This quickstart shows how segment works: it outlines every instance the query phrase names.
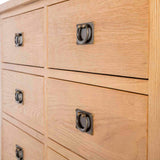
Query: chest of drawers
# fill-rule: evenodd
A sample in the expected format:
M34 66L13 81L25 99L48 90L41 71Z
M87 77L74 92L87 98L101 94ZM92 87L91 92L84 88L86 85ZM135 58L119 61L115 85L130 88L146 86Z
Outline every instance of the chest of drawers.
M160 5L158 0L83 0L11 0L0 6L1 77L1 97L2 133L1 146L2 150L1 157L2 160L160 160L160 129L159 125L160 119L160 30Z

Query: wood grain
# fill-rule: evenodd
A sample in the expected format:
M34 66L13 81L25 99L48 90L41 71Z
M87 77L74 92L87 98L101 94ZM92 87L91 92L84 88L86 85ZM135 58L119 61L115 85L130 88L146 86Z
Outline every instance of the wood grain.
M43 34L44 19L43 18L44 14L43 13L43 9L39 9L39 10L32 11L27 13L10 18L4 19L3 22L3 41L2 39L3 47L2 60L3 62L7 62L21 64L37 66L44 66L44 54L43 49L44 45ZM15 33L20 33L18 32L23 32L24 36L24 45L21 47L15 47L14 36L15 38Z
M40 133L29 127L20 121L17 120L11 116L5 113L2 113L2 118L7 121L13 124L18 128L19 128L36 139L42 143L45 143L44 135L43 135Z
M0 14L2 14L2 13L12 9L18 7L22 6L27 5L30 3L32 3L36 1L40 1L38 0L10 0L5 3L1 5L0 6Z
M48 156L47 160L68 160L65 158L61 155L57 153L49 148L48 149Z
M62 3L66 1L69 1L67 0L46 0L47 2L48 7L50 5L54 5L58 3Z
M44 68L29 66L18 65L14 64L2 63L2 69L5 70L15 71L25 73L36 75L40 76L44 76L45 74L45 69Z
M121 77L110 76L106 75L102 75L86 73L75 72L59 70L49 69L47 71L47 76L50 77L54 78L61 79L83 83L99 86L120 90L132 92L143 94L148 94L148 80L136 79Z
M4 112L10 115L24 123L37 130L42 133L44 133L44 129L43 104L43 87L44 79L41 77L29 75L21 73L19 73L8 71L2 71L2 102L3 112ZM24 104L18 104L15 100L15 89L19 89L23 91L24 95Z
M24 73L27 73L35 75L44 76L52 78L62 79L65 80L72 81L80 83L88 84L110 88L120 90L137 93L148 95L148 80L138 79L129 78L123 77L118 77L106 75L92 74L88 73L76 72L68 71L43 68L39 68L31 66L26 66L11 64L4 63L3 62L2 67L5 70L16 71Z
M149 86L149 109L148 113L149 115L148 120L149 118L148 125L148 160L159 160L160 158L160 1L158 0L151 0L150 3L150 59Z
M15 150L16 148L16 144L22 147L24 151L24 159L27 160L43 160L43 148L44 148L43 144L33 138L19 129L7 122L8 121L3 120L2 128L3 126L2 135L2 139L3 143L2 144L2 159L5 160L16 160Z
M48 7L48 66L52 68L57 68L71 70L75 70L89 72L93 72L107 74L128 76L133 77L148 78L148 58L149 42L148 38L149 18L149 0L117 0L113 2L112 0L71 0L69 1ZM95 27L94 32L94 44L88 45L76 45L76 25L81 23L85 23L87 22L93 22Z
M147 113L148 97L146 96L107 89L102 88L98 87L94 87L87 85L82 85L75 83L62 81L60 80L48 79L48 84L47 88L48 92L48 133L49 137L73 151L78 154L90 160L102 160L106 159L113 160L146 160L147 152ZM76 119L75 110L78 108L87 111L93 114L94 118L94 135L92 136L81 132L75 128L75 123Z
M48 143L49 148L51 148L57 152L63 154L63 156L67 158L69 160L84 160L84 159L76 154L75 154L67 149L67 148L64 147L52 140L48 138L47 141L47 145Z
M11 17L22 14L28 12L39 9L44 7L45 0L32 0L25 4L22 4L22 7L21 5L16 7L16 6L10 9L6 12L1 13L1 18L3 19ZM12 1L14 0L10 0Z

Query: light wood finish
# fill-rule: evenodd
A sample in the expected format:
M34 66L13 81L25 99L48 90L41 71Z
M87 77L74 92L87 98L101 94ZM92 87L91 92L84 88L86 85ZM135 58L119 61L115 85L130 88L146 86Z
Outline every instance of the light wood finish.
M7 121L13 124L19 128L21 129L28 134L32 135L32 137L33 137L39 141L43 143L45 143L44 135L42 135L42 134L27 126L23 123L17 120L9 115L5 113L2 113L2 118Z
M48 149L48 159L46 160L68 160L65 158L61 155L60 155L54 151L49 148Z
M148 119L149 121L148 130L149 134L148 141L148 160L159 160L160 158L160 1L158 0L151 0L150 3L150 67L149 86L149 109L148 113L149 115Z
M48 79L48 83L47 87L48 93L48 136L59 143L65 146L76 153L81 155L87 159L91 160L102 160L106 159L115 160L146 160L147 152L147 108L147 96L140 95L96 87L94 87L87 85L82 85L75 83L62 81L60 80ZM75 128L75 123L76 119L75 110L78 108L87 111L93 114L94 118L94 134L93 136L81 132Z
M43 105L44 116L45 120L45 129L43 135L37 127L37 122L29 124L29 119L24 117L19 118L20 114L12 115L3 112L3 120L6 125L2 135L8 138L3 139L2 145L7 147L6 153L10 153L11 143L15 140L24 138L20 142L29 142L26 149L31 153L33 146L37 149L40 154L36 152L40 159L47 160L47 149L49 155L57 153L68 160L81 160L85 159L90 160L100 160L107 155L107 159L112 160L160 160L160 135L159 131L160 117L160 87L160 75L159 71L160 47L160 19L160 4L159 0L119 0L114 1L96 0L23 0L12 0L0 6L0 18L4 20L0 25L1 32L0 36L1 40L1 52L0 56L8 54L4 48L9 49L14 43L14 34L10 37L10 41L5 41L6 35L13 31L14 27L20 26L28 31L33 26L35 26L34 32L30 35L38 36L37 40L33 39L32 42L36 42L36 46L30 45L29 51L33 51L34 58L26 58L30 53L23 55L27 50L20 49L17 57L17 49L12 48L8 60L16 64L2 63L3 72L7 73L13 71L21 72L16 75L25 75L27 73L31 76L40 79L44 79L43 92L45 96L37 98L40 104L35 109ZM70 111L75 107L80 107L92 112L99 117L94 116L95 128L93 137L82 133L75 129L75 113ZM95 40L93 45L81 46L76 46L76 24L93 21L95 25ZM32 88L27 77L24 84L28 91L38 85L35 90L42 88L42 85L36 82ZM76 70L88 72L104 73L107 75L61 70L61 68L71 70ZM15 155L15 147L11 154L6 154L7 158L2 158L2 160L13 159L12 153ZM48 138L47 121L51 125L49 136L53 138ZM27 14L32 16L34 20L29 23ZM48 95L46 86L51 84L53 90L49 89ZM47 111L47 106L49 106L49 114L55 115L48 118ZM98 135L100 129L96 126L104 126L102 132ZM24 23L17 24L20 16ZM14 77L8 76L11 85L11 81L14 81ZM39 144L43 150L35 147ZM117 102L113 97L116 97L121 103ZM112 75L120 75L125 77L110 76ZM101 159L98 156L105 152ZM25 65L17 65L17 63L22 64L23 60ZM104 133L109 137L100 136ZM19 56L23 57L22 61L19 60ZM5 26L8 22L9 30ZM33 112L29 110L33 119ZM49 69L48 66L52 68L60 68L58 69ZM17 132L13 134L12 128ZM133 92L139 94L128 93L126 92ZM16 76L15 84L18 81ZM113 118L119 115L118 119ZM34 97L39 97L34 93ZM28 109L33 106L28 105ZM99 137L95 140L94 136ZM11 22L15 23L15 25L9 23ZM107 147L101 148L107 144ZM14 105L11 106L13 111ZM58 129L53 131L52 128ZM48 76L50 84L47 80ZM93 99L92 95L96 95ZM97 144L101 144L100 148ZM135 79L137 77L142 79ZM103 108L101 106L108 106ZM92 156L96 154L94 158Z
M24 66L11 64L3 63L2 66L3 69L8 70L15 71L32 74L35 75L44 76L52 78L62 79L64 80L73 81L81 83L88 84L110 88L120 90L137 93L148 95L148 80L139 79L135 79L122 77L118 77L105 75L101 75L95 74L74 72L68 71L58 70L43 68L39 68L28 66Z
M0 11L1 15L2 13L17 7L23 6L31 3L36 1L40 1L38 0L16 0L12 1L14 0L10 0L4 3L4 4L0 6Z
M13 16L24 13L30 11L45 7L45 6L54 5L58 3L61 3L69 0L13 0L15 1L11 0L7 2L2 5L0 5L0 15L2 19Z
M52 77L54 78L61 79L83 83L99 86L121 90L138 93L143 94L148 94L148 80L136 79L120 77L111 76L94 74L87 73L83 73L67 71L57 70L49 69L47 73L48 77Z
M12 64L2 63L2 69L5 70L15 71L25 73L36 75L43 76L45 75L45 71L44 68L29 66L25 66Z
M56 150L56 152L63 154L64 157L67 157L67 159L72 160L84 160L84 159L76 154L75 154L67 149L67 148L64 147L52 140L48 138L47 141L48 146L54 150Z
M3 139L2 148L2 160L17 160L15 154L16 144L22 147L24 151L24 159L27 160L43 160L43 153L44 145L19 129L7 122L8 121L3 120L2 128L3 126L2 134L3 136L2 141Z
M8 12L1 13L1 17L2 19L15 16L21 14L31 11L39 9L44 7L45 0L32 0L32 3L30 5L26 4L23 5L23 7L17 6L18 7L14 7L7 11Z
M107 1L105 0L71 0L66 2L51 6L48 10L48 66L52 68L58 68L62 69L83 71L126 76L144 78L148 78L148 53L149 45L148 35L149 9L149 0L118 0L113 2L112 0ZM76 25L84 22L93 22L95 27L94 32L94 44L88 45L76 45Z
M43 86L44 80L42 77L24 74L22 73L7 71L3 71L2 74L2 100L3 112L13 116L15 118L35 129L39 131L40 132L44 133L44 129L43 110L43 102L44 104L43 97ZM15 100L15 89L19 89L23 91L24 97L24 104L18 104Z
M44 54L43 49L44 45L43 34L44 19L43 18L44 14L43 13L43 9L39 9L39 10L32 11L24 14L9 18L3 20L3 38L2 42L3 44L3 48L2 61L5 62L15 63L20 64L38 66L44 66ZM15 38L15 33L20 33L18 32L23 32L24 36L24 45L20 47L15 47L14 36Z
M68 0L45 0L47 1L47 5L54 5L58 3L63 3L61 2L70 1Z

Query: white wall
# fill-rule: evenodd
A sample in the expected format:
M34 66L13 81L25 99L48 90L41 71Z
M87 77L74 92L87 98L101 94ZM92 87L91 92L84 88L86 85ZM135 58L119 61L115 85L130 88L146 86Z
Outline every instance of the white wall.
M0 0L0 4L4 3L5 2L9 0Z

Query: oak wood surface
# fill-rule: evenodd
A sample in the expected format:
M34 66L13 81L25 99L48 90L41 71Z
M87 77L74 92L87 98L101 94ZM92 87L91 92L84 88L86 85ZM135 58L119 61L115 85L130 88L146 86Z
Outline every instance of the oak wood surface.
M59 144L55 142L50 139L45 139L44 135L42 135L42 134L27 126L21 122L17 120L9 115L8 115L5 113L3 113L2 116L3 120L9 121L8 122L13 124L18 128L19 128L25 132L27 134L31 136L39 141L44 144L46 143L47 147L47 151L49 147L50 148L55 152L62 154L63 154L64 157L67 157L67 160L69 159L70 160L84 160L84 159L70 151ZM52 154L54 153L51 153L50 157L52 157ZM47 157L46 155L44 159L48 158Z
M35 75L44 76L52 78L63 79L63 80L74 81L80 83L89 84L98 86L120 90L137 93L148 95L148 80L138 79L129 78L123 77L118 77L106 75L92 74L88 73L76 72L67 71L43 68L39 68L30 66L26 66L18 65L3 63L2 66L3 69L6 70L16 71L20 72L27 73Z
M29 5L27 4L32 3L36 1L40 1L38 0L10 0L4 3L5 4L0 5L0 14L2 14L2 13L7 11L13 8L20 7L20 6Z
M30 135L42 143L45 143L44 135L43 135L35 130L31 128L25 124L11 116L3 112L2 114L2 118L7 121L15 125L16 127L21 129L26 133Z
M148 160L159 160L160 158L160 110L160 1L158 0L151 0L150 3L150 60L149 79L149 101L148 120Z
M63 154L63 156L70 160L83 160L86 159L81 157L83 156L80 156L70 151L66 148L60 144L59 144L51 139L49 137L47 140L47 144L49 148L51 148L57 152Z
M0 6L0 17L4 20L1 26L4 41L7 35L10 41L5 41L1 49L1 54L7 55L7 61L16 64L2 63L3 68L10 85L12 82L19 85L19 78L7 73L13 71L18 71L17 75L22 75L31 74L27 76L37 77L42 82L35 81L34 85L25 78L20 78L28 93L36 86L36 94L33 92L31 100L27 105L28 111L24 110L19 115L19 109L16 113L12 112L15 108L13 104L7 113L3 113L3 118L7 127L5 127L5 139L2 144L6 147L9 154L4 160L13 159L13 148L8 141L13 142L14 136L21 136L21 132L34 141L30 141L29 148L31 149L38 144L44 143L43 148L45 152L37 153L43 160L47 160L47 148L49 160L55 158L59 160L63 157L70 160L80 160L84 159L93 160L104 160L104 157L110 160L160 160L159 125L159 102L159 85L160 80L159 75L159 43L160 39L159 34L160 29L159 20L160 11L159 10L160 4L159 0L122 0L118 1L92 0L72 0L67 2L67 0L12 0ZM74 111L76 107L80 107L89 111L93 111L96 122L93 137L79 132L75 128L75 113ZM93 45L87 46L76 46L76 24L93 21L95 26L95 40ZM22 27L27 33L27 37L25 36L25 42L29 47L24 49L14 50L14 33L10 38L11 32L19 32ZM51 69L47 67L90 72L103 73L107 75ZM9 128L20 128L20 133L13 135ZM43 109L44 112L39 121L36 110ZM42 126L42 117L45 117L45 122ZM5 54L8 49L10 49L10 55ZM128 77L137 77L145 79L126 78ZM38 96L43 91L38 90L43 90L44 96ZM31 56L28 51L34 51ZM125 77L111 76L113 75L120 75ZM28 114L26 119L23 113ZM25 142L29 139L24 136ZM34 25L33 33L30 31ZM49 105L49 113L46 112ZM139 94L128 93L126 92L133 92ZM45 88L50 85L52 88ZM148 108L148 98L149 100L149 111ZM30 159L38 160L37 159L28 157ZM33 98L37 97L33 103ZM55 77L57 80L50 79ZM18 63L24 65L15 65ZM102 88L96 86L107 87ZM150 96L139 95L144 94ZM33 124L34 117L36 119ZM74 83L70 81L79 82Z
M27 134L25 133L21 130L7 122L8 121L3 120L2 127L3 127L2 134L2 139L3 143L2 144L2 160L17 160L17 159L15 154L16 144L22 147L24 151L24 159L27 160L43 160L43 153L44 145Z
M47 76L50 77L54 78L61 79L83 83L99 86L120 90L132 92L143 94L148 94L148 80L139 79L135 79L123 77L118 77L106 75L93 74L87 73L74 72L68 71L58 70L48 69L47 72Z
M45 69L40 67L27 66L19 65L14 64L2 63L2 69L4 70L15 71L19 72L26 73L34 75L43 76L45 75Z
M54 5L60 3L62 3L66 1L70 1L68 0L46 0L47 2L47 6L50 5Z
M48 156L47 160L68 160L66 158L52 150L53 149L48 148Z
M27 12L28 12L39 9L44 7L45 3L45 0L33 0L29 2L28 3L18 7L19 6L15 7L14 7L7 11L0 14L1 18L3 19L11 17L18 15L23 14ZM16 0L12 0L10 1L14 1Z
M43 50L44 44L43 33L44 21L43 16L44 16L43 12L43 8L38 10L32 11L24 14L9 18L3 20L3 24L2 25L3 30L2 49L3 47L2 60L3 62L7 62L21 64L37 66L44 66L44 55L45 57ZM23 32L23 42L24 40L23 46L19 47L15 47L14 36L15 38L15 33L20 33L18 32Z
M43 101L43 86L44 80L42 77L29 75L21 73L14 72L8 71L2 71L2 106L3 112L4 112L10 115L24 123L37 130L42 133L44 133L44 125L43 108L44 110ZM24 103L22 104L18 104L15 100L15 89L19 89L23 91L24 97Z
M47 87L48 103L48 136L57 142L63 145L78 154L90 160L102 160L106 159L115 160L146 160L147 152L147 117L148 97L146 96L118 91L96 87L58 80L52 79L48 79ZM93 136L83 133L76 129L75 126L76 119L75 110L78 108L87 111L93 114L94 118L94 132Z
M110 0L71 0L66 2L51 6L48 7L48 66L52 68L58 68L62 69L83 71L126 76L135 77L148 78L148 59L149 41L148 37L149 27L149 0L118 0L114 1ZM88 45L77 45L76 42L76 25L78 24L85 23L88 22L94 22L94 44Z

